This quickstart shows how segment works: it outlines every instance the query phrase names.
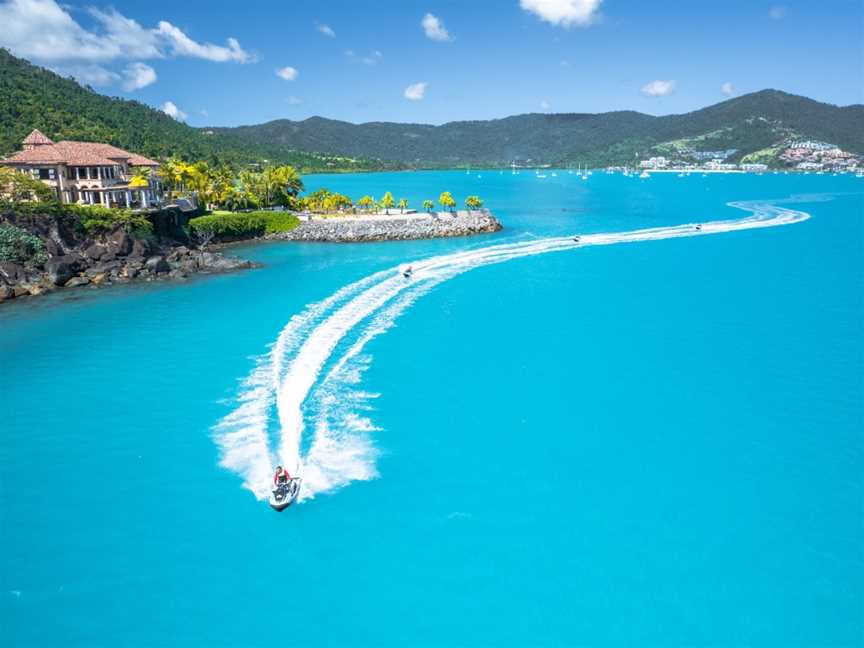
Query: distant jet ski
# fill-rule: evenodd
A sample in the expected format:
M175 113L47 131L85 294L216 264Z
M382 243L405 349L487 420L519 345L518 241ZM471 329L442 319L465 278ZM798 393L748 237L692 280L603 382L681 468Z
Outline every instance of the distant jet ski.
M700 224L696 224L695 226L695 230L698 231L702 231L702 225Z
M409 265L401 267L401 272L404 278L409 279L413 275L414 269L413 271L413 266Z
M581 237L577 235L578 236L574 236L573 239L574 242L578 243L581 241Z
M299 493L301 482L300 478L295 477L274 487L269 502L270 506L277 511L282 511L293 503L296 499Z

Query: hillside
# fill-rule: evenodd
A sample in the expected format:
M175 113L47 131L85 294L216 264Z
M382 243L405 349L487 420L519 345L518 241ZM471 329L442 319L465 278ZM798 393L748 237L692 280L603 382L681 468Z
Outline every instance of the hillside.
M162 112L138 102L104 96L69 79L15 57L5 50L0 48L0 155L6 155L20 148L20 143L29 132L37 128L54 140L69 139L105 142L152 157L162 159L175 155L187 160L216 159L234 163L257 163L266 160L293 164L304 170L381 168L380 161L355 160L332 154L322 155L294 150L288 146L271 146L238 139L232 134L210 134L177 121Z
M772 146L787 138L814 139L830 142L854 153L864 153L864 106L838 107L774 90L766 90L736 98L686 114L657 117L628 111L593 114L529 114L488 121L451 122L439 126L380 122L356 124L315 117L300 121L278 120L259 125L214 130L256 145L266 143L285 147L395 160L420 166L450 166L470 164L506 164L512 162L578 162L596 165L632 163L635 157L659 153L671 147L691 146L698 150L737 149L731 159L737 159Z
M451 122L440 126L378 122L356 124L316 117L301 121L279 120L253 126L193 128L139 102L105 96L0 50L0 156L13 152L32 129L37 128L53 139L77 139L107 142L160 160L173 155L189 160L216 159L239 165L267 161L292 164L305 171L371 169L531 163L587 164L591 166L633 164L636 160L655 155L679 156L683 152L726 151L728 161L757 160L776 163L781 143L797 139L825 140L855 154L864 154L864 105L839 107L771 89L738 97L690 113L657 117L632 111L591 114L527 114L493 120Z

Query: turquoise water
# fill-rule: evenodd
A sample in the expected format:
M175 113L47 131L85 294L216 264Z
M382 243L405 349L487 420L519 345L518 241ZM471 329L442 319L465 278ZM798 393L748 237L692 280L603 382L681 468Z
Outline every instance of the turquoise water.
M0 644L14 646L271 646L274 642L314 646L688 645L861 646L864 639L864 180L829 176L658 176L645 180L595 174L585 181L564 172L545 178L486 171L309 177L309 189L326 186L355 196L389 190L415 204L448 188L460 197L477 192L507 225L501 233L469 239L354 245L262 244L235 250L266 265L260 270L191 281L59 294L0 307L0 556ZM300 462L304 501L279 515L262 502L262 479L275 459ZM657 229L625 245L605 233ZM411 261L418 270L408 283L391 269ZM752 230L708 221L754 218ZM702 233L677 225L706 222ZM580 245L559 237L582 232Z

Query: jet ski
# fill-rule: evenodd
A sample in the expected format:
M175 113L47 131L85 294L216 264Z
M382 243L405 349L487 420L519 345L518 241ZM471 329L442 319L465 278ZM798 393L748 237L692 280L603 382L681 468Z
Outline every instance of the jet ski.
M296 499L299 493L301 482L301 478L295 477L274 487L269 502L270 506L277 511L282 511L293 503Z
M404 278L409 279L410 279L413 274L413 267L410 265L406 266L401 267L401 272Z
M695 226L695 230L698 231L702 231L702 225L700 224L696 224Z
M573 236L573 241L577 243L578 243L581 241L581 237L579 236L575 236L574 238Z

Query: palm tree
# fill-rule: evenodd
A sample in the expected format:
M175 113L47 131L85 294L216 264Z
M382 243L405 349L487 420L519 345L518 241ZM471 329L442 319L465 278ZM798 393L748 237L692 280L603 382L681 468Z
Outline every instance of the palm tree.
M140 205L145 208L148 207L148 203L145 191L150 185L150 179L151 169L147 167L136 167L129 182L129 188L138 190L139 192Z
M423 201L423 206L425 210L429 213L431 213L434 208L435 204L433 200L427 199Z
M467 198L465 202L466 207L470 210L476 210L482 208L483 202L478 196L472 195Z
M159 167L158 174L168 188L170 194L177 192L183 183L186 166L182 161L175 158L169 158Z
M401 198L398 203L398 207L400 208L402 214L404 214L406 209L408 208L409 203L407 199L403 198Z
M188 182L192 190L196 192L199 201L209 208L212 202L213 194L213 181L212 172L207 162L200 161L188 167L187 173L189 178Z
M368 211L375 202L372 197L368 195L364 195L364 196L360 198L357 204L365 211Z
M130 180L129 184L130 188L140 189L149 186L151 171L151 169L147 167L136 167Z
M452 212L456 205L456 202L451 193L452 192L446 191L441 193L438 200L439 204L446 210L448 210Z
M294 167L287 165L265 168L261 175L261 184L264 192L263 199L266 206L277 205L288 206L304 187L301 177Z
M392 192L386 192L381 200L381 205L385 210L386 213L389 214L389 209L395 205L395 201Z

